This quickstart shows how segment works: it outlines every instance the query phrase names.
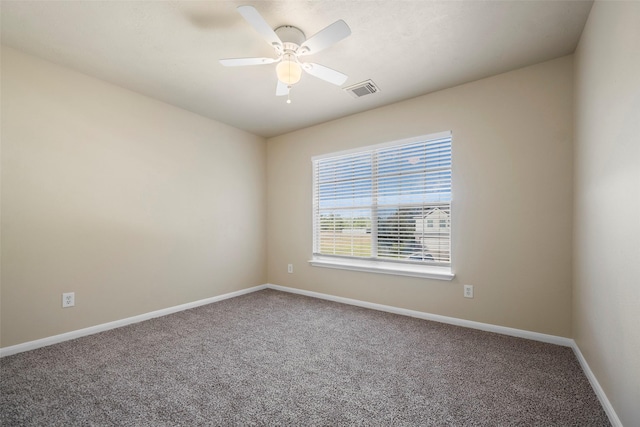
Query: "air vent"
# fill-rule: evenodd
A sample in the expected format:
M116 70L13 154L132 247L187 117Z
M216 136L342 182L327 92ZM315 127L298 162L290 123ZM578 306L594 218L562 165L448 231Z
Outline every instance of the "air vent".
M355 98L362 97L371 94L379 92L379 89L371 79L366 81L362 82L350 86L343 89L350 94Z

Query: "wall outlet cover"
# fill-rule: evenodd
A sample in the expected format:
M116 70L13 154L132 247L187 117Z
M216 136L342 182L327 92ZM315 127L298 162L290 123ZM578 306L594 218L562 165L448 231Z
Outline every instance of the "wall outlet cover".
M62 296L62 307L64 308L73 307L75 304L75 294L74 292L70 292L68 293L63 293Z
M467 298L473 298L474 291L473 289L473 285L464 285L464 297Z

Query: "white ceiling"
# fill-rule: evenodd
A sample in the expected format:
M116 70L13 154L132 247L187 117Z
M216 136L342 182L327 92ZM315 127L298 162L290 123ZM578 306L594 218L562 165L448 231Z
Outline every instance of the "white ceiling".
M90 1L1 1L2 43L146 95L265 137L269 137L568 54L574 51L591 7L592 1L413 1ZM381 92L355 99L340 88L307 75L291 90L292 104L285 104L285 98L275 96L275 64L225 69L217 59L235 57L273 56L273 50L234 8L245 4L253 5L273 28L287 24L299 27L309 37L340 18L353 30L350 37L307 59L340 71L350 76L344 87L372 78Z

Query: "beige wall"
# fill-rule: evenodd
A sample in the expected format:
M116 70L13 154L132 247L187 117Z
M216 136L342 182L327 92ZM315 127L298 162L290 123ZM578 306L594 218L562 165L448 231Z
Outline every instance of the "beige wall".
M571 333L572 114L572 56L558 59L280 136L268 140L268 281L275 284L443 315L568 337ZM315 155L409 137L448 130L453 131L453 267L457 277L451 282L330 269L310 266L312 246L311 157ZM475 284L475 299L463 299L463 284ZM287 274L287 263L294 263L294 274ZM343 102L359 102L347 97Z
M640 423L640 277L640 2L595 2L576 53L575 74L575 172L574 291L573 296L574 318L574 338L625 427Z
M4 347L226 293L266 282L266 161L266 144L264 139L13 50L2 48L2 220L1 346ZM76 308L61 309L61 292L76 292Z

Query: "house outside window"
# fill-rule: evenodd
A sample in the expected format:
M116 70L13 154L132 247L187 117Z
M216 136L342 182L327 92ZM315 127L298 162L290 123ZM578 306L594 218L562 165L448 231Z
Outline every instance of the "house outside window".
M449 132L420 137L319 156L313 158L313 256L311 265L451 280L453 276L451 269L451 190L452 138Z

